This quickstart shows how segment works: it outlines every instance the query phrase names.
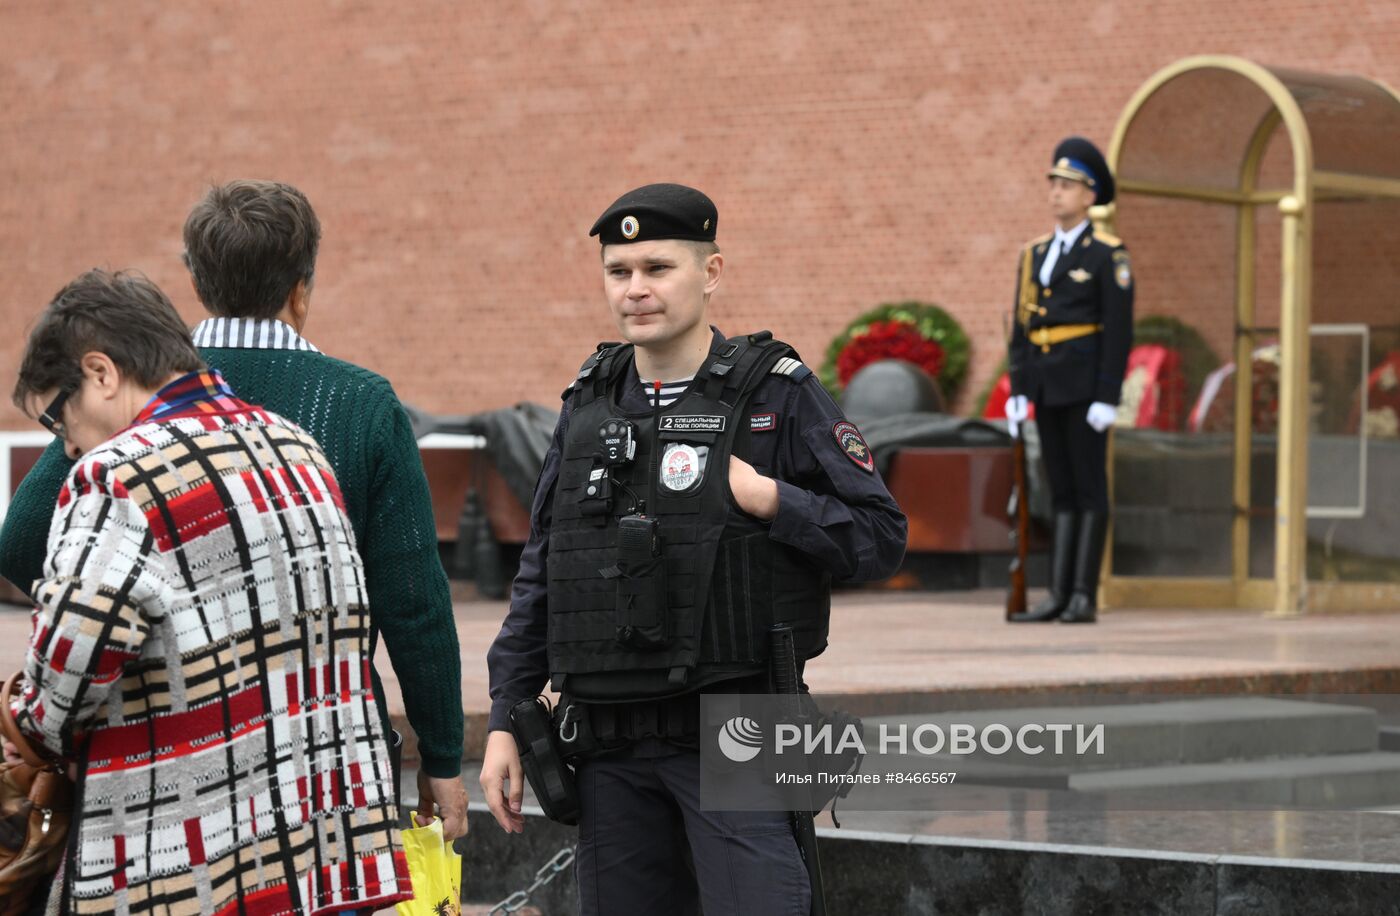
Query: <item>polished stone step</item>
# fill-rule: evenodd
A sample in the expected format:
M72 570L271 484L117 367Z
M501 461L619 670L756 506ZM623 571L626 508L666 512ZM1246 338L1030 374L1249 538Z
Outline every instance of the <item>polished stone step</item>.
M1400 751L1400 726L1382 726L1379 730L1379 749L1389 751Z
M1289 808L1378 806L1400 804L1400 753L1383 751L1310 757L1153 767L1069 774L1067 787L1073 792L1111 794L1142 802L1186 800L1204 806L1212 802L1231 807L1268 807Z
M1110 847L823 829L818 830L828 912L926 916L930 914L981 914L985 916L1084 916L1088 914L1159 914L1163 916L1240 916L1298 914L1309 916L1376 916L1396 913L1400 892L1400 866L1287 858L1167 852ZM531 884L544 863L577 841L577 831L545 820L535 808L525 808L527 825L523 835L504 835L481 804L472 804L470 834L463 844L463 890L465 899L496 902ZM531 900L547 915L577 912L576 886L572 869L538 891Z
M1104 725L1104 754L1074 758L1073 770L1106 770L1369 752L1378 748L1377 713L1365 707L1263 697L1240 697L1088 706L1045 707L868 717L864 719L867 747L878 747L882 724L891 735L903 724L912 738L913 729L926 724L938 725L947 733L954 723L970 725L980 733L986 725L1003 724L1014 734L1025 724ZM1001 755L973 754L965 760L989 773L1012 768L1064 770L1067 759L1050 754L1034 756L1014 752Z

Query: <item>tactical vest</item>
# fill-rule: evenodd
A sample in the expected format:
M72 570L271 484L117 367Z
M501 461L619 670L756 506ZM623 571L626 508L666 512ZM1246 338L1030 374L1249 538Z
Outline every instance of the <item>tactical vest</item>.
M830 606L830 575L808 555L770 539L767 525L737 509L729 487L729 456L749 457L748 400L767 376L797 365L793 349L765 332L723 341L709 355L687 391L662 410L625 412L618 404L620 388L632 379L633 346L602 344L564 395L572 404L554 496L548 555L548 657L554 687L576 698L601 702L648 699L685 693L714 682L766 672L771 625L781 622L792 625L801 658L814 657L826 647ZM604 473L600 431L610 419L628 419L636 429L636 452L629 464ZM635 545L636 507L642 501L659 534L660 556L653 561L618 563ZM598 500L600 483L611 497Z

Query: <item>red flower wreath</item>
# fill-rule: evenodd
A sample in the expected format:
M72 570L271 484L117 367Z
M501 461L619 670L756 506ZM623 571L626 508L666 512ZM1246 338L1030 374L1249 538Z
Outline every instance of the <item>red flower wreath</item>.
M911 363L923 369L936 380L942 368L945 356L943 348L936 342L923 336L915 325L901 321L877 321L871 323L865 332L851 339L837 357L837 373L840 385L845 386L858 371L873 362L885 359L900 359Z

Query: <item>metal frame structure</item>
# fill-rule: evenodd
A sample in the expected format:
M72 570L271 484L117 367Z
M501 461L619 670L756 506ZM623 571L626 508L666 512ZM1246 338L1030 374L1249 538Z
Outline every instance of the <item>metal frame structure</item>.
M1235 319L1235 392L1251 392L1254 333L1256 226L1250 208L1276 205L1282 218L1280 336L1281 348L1274 577L1269 580L1249 577L1251 408L1249 396L1235 397L1232 551L1232 574L1229 578L1133 577L1113 576L1111 543L1106 554L1102 606L1154 606L1256 608L1282 615L1339 610L1386 610L1400 608L1400 586L1387 583L1338 582L1306 583L1308 405L1314 206L1318 201L1360 197L1400 199L1400 178L1315 169L1313 137L1303 107L1277 72L1235 56L1194 56L1173 63L1149 78L1128 102L1116 126L1107 158L1117 177L1119 198L1129 208L1134 195L1183 199L1237 208ZM1175 79L1199 71L1215 71L1249 80L1271 103L1241 153L1235 189L1135 179L1118 171L1131 130L1148 101ZM1278 129L1285 130L1292 157L1291 186L1261 188L1258 183L1265 152ZM1380 90L1400 108L1400 96L1383 84L1365 80L1369 87ZM1094 213L1096 221L1111 224L1115 204Z

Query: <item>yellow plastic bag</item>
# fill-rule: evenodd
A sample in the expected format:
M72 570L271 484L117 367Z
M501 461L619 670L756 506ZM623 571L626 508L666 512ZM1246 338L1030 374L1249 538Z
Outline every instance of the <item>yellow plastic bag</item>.
M414 899L396 904L395 910L398 916L460 916L461 856L444 840L442 819L436 818L427 826L402 830L402 839L412 882ZM417 824L417 812L413 812L411 822Z

